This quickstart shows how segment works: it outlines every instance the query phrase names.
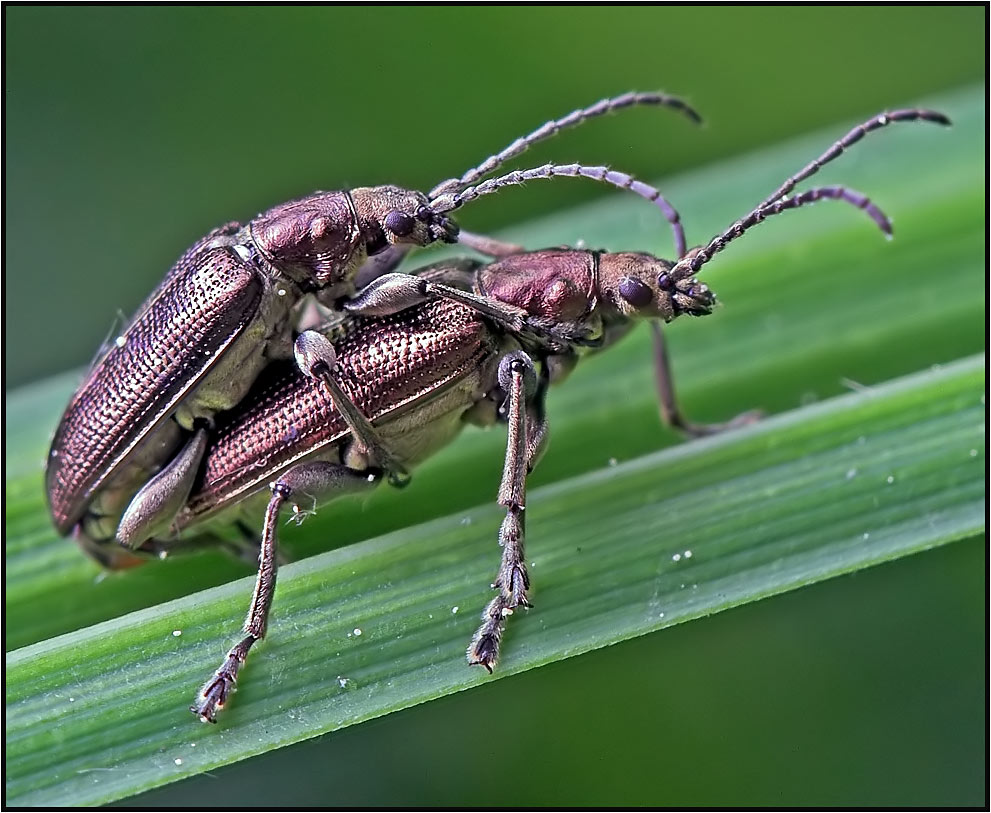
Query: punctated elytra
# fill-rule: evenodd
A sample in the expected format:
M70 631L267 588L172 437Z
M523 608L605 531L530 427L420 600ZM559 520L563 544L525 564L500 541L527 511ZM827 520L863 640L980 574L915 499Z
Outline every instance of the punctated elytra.
M703 247L686 252L677 217L671 218L679 248L679 260L667 261L648 254L555 249L507 254L488 265L464 259L435 264L414 277L388 274L369 284L349 306L356 319L328 326L326 335L303 333L296 342L305 375L289 364L270 366L237 409L221 417L205 456L203 473L178 518L179 527L191 528L272 484L263 525L260 569L242 638L201 691L191 710L204 721L213 722L228 700L250 648L264 636L275 585L278 513L283 505L329 498L374 486L381 477L377 448L403 466L412 466L454 437L465 423L507 423L507 452L497 501L507 509L499 534L503 558L492 585L496 591L467 650L468 662L492 671L498 659L507 621L517 608L529 606L530 579L525 560L526 478L545 448L548 428L544 401L549 385L568 373L582 353L602 351L616 342L637 319L668 322L684 314L698 316L710 314L716 299L694 275L730 242L769 217L822 200L837 200L861 208L887 234L891 223L871 200L845 187L831 186L765 201ZM701 434L754 420L752 412L719 426L696 426L678 412L665 352L657 330L656 367L662 414L691 435ZM913 118L949 123L931 111L898 111L890 120ZM355 432L339 407L351 403L361 413L361 429ZM294 442L272 445L263 439L291 437ZM797 176L799 180L816 172L816 162ZM840 154L835 146L818 164Z

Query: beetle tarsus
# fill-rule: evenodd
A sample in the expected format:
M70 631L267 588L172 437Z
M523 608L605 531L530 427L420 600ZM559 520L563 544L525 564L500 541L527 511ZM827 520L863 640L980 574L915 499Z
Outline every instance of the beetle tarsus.
M199 695L199 702L189 707L190 711L199 717L202 722L217 723L217 713L223 709L229 697L236 689L237 676L245 661L248 651L259 638L249 634L229 652L224 662L202 689Z
M504 597L500 594L493 599L486 607L482 614L482 623L473 637L466 654L469 665L479 665L484 667L490 675L498 661L501 639L505 629L505 618L513 612L507 606Z

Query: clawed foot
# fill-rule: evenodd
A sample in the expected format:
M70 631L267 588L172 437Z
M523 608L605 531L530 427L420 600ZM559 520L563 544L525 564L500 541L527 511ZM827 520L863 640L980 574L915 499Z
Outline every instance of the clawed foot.
M504 632L507 618L513 614L516 607L532 608L532 606L524 593L515 598L501 594L492 600L482 613L482 623L473 637L466 654L469 665L482 665L491 675L498 660L501 639ZM498 583L492 587L499 587ZM525 578L525 568L523 574Z
M218 713L223 709L228 698L236 689L237 676L250 648L258 639L250 634L229 652L224 662L211 680L206 683L198 695L198 701L190 707L190 711L199 717L203 723L216 723Z
M735 429L755 423L764 417L765 413L761 410L757 409L739 414L727 422L708 424L700 424L685 422L677 425L685 434L695 438L708 436Z

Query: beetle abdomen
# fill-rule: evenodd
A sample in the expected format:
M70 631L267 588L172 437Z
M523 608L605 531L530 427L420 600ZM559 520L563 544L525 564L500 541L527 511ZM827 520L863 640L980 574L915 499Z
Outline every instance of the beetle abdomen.
M424 402L439 397L451 387L484 370L486 358L496 358L496 341L490 328L476 312L451 301L434 301L385 318L357 319L335 347L338 358L337 376L343 389L365 416L381 425L415 406L422 409ZM183 527L262 487L300 458L320 453L349 434L345 422L334 407L330 395L317 380L305 377L292 362L275 362L258 378L244 409L236 409L220 417L205 459L203 474L177 524ZM464 399L464 409L469 408L477 395L471 392Z
M173 411L179 401L197 385L217 358L251 321L258 309L263 289L263 281L228 247L209 249L184 271L166 282L90 374L69 405L54 438L47 467L47 488L53 520L63 535L79 520L97 489L118 471L125 458Z

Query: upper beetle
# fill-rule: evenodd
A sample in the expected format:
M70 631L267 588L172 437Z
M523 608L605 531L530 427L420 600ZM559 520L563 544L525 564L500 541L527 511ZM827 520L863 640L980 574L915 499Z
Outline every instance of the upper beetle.
M410 248L459 240L459 228L448 214L479 196L531 180L559 176L581 176L626 188L657 201L650 188L608 168L550 164L481 181L503 163L563 128L635 104L671 106L697 121L698 115L682 101L667 95L628 93L554 119L457 178L442 182L427 195L393 186L364 187L347 191L319 192L269 209L246 224L228 223L199 240L182 255L123 332L99 359L70 402L55 434L48 459L46 485L52 517L60 534L74 533L81 546L109 567L129 565L132 555L112 543L115 539L127 547L166 529L187 497L207 444L214 415L236 405L271 359L290 357L298 305L308 294L335 310L355 293L360 268L368 279L392 269Z

